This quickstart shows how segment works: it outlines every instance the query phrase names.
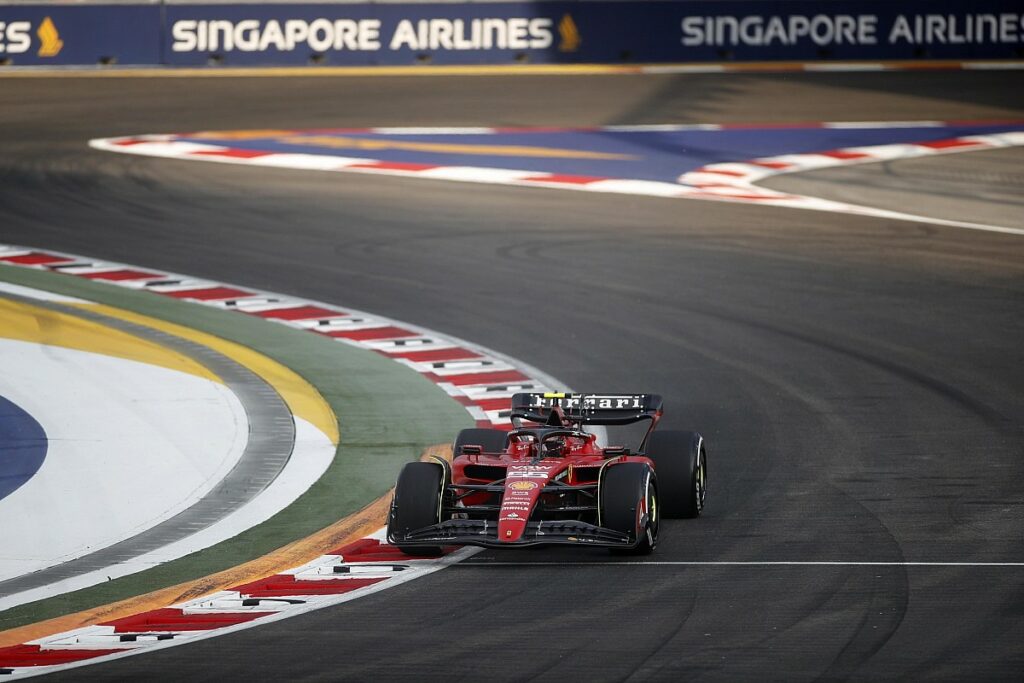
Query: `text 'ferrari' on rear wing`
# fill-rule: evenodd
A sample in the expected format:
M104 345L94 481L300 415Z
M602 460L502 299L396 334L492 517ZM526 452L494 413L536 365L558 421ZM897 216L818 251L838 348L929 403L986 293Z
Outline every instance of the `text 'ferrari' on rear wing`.
M512 406L511 417L546 423L554 406L560 407L568 420L585 424L595 424L616 425L628 424L647 419L652 420L661 415L663 402L661 395L651 394L613 394L561 393L550 392L546 393L517 393L512 398Z

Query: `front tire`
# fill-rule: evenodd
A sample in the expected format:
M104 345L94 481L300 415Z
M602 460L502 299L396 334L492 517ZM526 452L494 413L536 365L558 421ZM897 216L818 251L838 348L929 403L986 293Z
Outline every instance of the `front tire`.
M421 462L411 462L404 466L397 480L388 523L388 538L402 539L410 531L440 523L445 473L444 469L439 463ZM410 555L440 555L443 550L439 547L404 546L400 541L395 544L404 553Z
M652 461L661 486L663 515L667 518L695 518L700 516L704 509L707 483L707 460L705 442L699 433L687 431L654 431L648 438L645 456Z
M628 462L608 467L605 472L600 487L601 526L628 534L638 542L635 547L621 550L629 554L644 555L652 553L656 547L661 513L658 497L657 481L654 473L649 466L643 463Z

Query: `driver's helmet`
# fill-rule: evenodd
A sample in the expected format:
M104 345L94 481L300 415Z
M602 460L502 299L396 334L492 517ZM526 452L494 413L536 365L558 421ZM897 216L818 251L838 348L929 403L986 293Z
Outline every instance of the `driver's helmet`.
M561 457L565 455L567 448L567 443L564 436L545 440L541 445L541 457Z

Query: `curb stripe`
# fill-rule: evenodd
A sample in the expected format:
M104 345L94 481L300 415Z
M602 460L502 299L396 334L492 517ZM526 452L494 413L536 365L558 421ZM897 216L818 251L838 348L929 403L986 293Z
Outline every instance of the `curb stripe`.
M747 203L863 215L1012 234L1024 234L1022 229L927 217L772 190L755 184L774 175L851 164L1024 145L1024 121L1012 121L1021 125L1021 131L959 137L928 142L854 147L711 164L681 174L675 183L610 177L560 174L500 168L407 163L319 154L259 152L208 144L200 145L188 140L206 138L218 134L209 132L182 136L163 134L91 140L89 146L101 150L169 158L214 161L294 169L366 173L467 182L562 189L671 198L684 198ZM849 128L963 125L967 122L822 122L811 124L773 124L772 128ZM674 126L593 128L575 130L722 130L755 128L754 124L699 124ZM481 130L499 132L508 129L443 129L448 133L459 130L478 135ZM383 128L360 129L369 133L390 130ZM63 261L53 268L77 267ZM407 133L432 129L400 129ZM541 129L515 129L534 132Z
M443 376L430 372L421 373L436 383L446 383L452 396L467 398L466 409L476 420L496 428L511 429L509 419L495 416L483 418L484 410L463 387L484 388L516 382L525 390L553 390L551 378L540 376L536 371L469 344L381 317L330 305L208 281L195 281L186 276L149 270L140 270L129 266L56 252L35 250L11 245L0 245L0 263L51 271L121 286L144 290L160 295L226 309L302 329L381 353L398 361L446 361L472 358L481 362L443 368ZM138 274L145 277L98 277L97 273L125 273ZM193 286L181 290L178 283L195 282ZM495 367L492 372L481 372L481 366ZM185 334L187 330L182 328L174 334ZM312 422L322 429L320 422Z

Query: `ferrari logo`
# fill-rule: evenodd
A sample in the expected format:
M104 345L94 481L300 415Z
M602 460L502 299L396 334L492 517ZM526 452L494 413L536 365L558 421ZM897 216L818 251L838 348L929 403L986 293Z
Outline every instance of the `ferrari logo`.
M59 54L64 44L55 25L50 17L45 17L37 30L37 35L40 40L40 47L38 51L38 56L43 57L54 57Z
M564 52L573 52L577 51L582 41L577 27L570 14L566 13L562 18L558 25L558 29L561 39L559 46L559 51Z

